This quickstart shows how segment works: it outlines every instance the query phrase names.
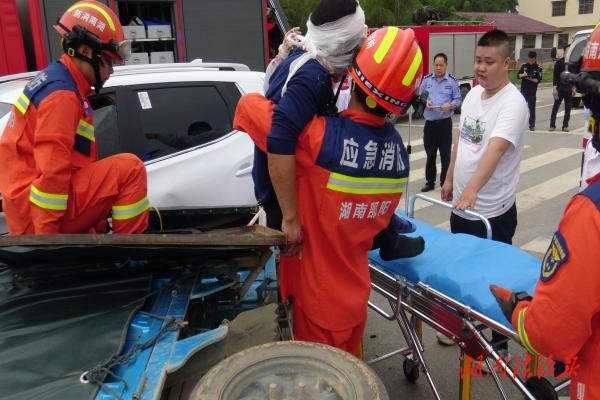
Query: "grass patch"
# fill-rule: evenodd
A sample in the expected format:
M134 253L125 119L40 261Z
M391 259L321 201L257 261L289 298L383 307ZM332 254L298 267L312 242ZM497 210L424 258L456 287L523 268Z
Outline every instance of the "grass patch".
M542 79L543 80L539 83L552 83L553 79L553 72L552 68L548 69L543 70ZM509 80L517 86L520 87L521 79L517 78L518 69L514 69L509 70Z

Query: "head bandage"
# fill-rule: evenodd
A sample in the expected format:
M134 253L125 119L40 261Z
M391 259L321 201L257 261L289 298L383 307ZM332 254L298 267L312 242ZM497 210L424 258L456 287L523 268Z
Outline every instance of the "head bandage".
M357 4L356 11L352 14L346 16L334 21L317 26L313 25L309 18L307 22L307 33L303 43L303 47L306 52L291 64L288 77L282 89L282 96L285 92L289 81L295 73L298 70L308 61L314 58L331 74L340 74L344 72L351 63L354 55L354 50L364 36L365 18L363 9Z

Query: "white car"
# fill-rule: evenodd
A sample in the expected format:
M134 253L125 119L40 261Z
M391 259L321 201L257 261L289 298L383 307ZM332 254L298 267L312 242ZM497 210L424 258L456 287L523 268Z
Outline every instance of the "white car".
M251 177L254 145L248 136L232 129L235 106L242 94L263 91L264 73L250 71L246 66L238 64L210 64L193 61L180 64L163 64L116 67L114 73L99 94L89 97L94 110L95 132L100 158L120 152L131 152L144 160L148 175L148 195L151 205L159 209L163 220L170 215L173 223L167 223L167 227L178 227L177 220L189 222L197 216L201 221L208 215L221 220L218 224L226 223L233 211L238 214L251 213L257 206ZM34 74L22 74L19 79L0 84L0 133L4 129L11 105ZM0 233L6 233L5 229L0 220Z

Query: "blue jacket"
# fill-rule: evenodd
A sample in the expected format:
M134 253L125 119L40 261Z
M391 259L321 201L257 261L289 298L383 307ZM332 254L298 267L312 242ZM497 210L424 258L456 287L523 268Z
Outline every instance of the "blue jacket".
M326 107L333 99L333 91L328 71L317 61L313 59L305 63L288 82L284 97L280 94L287 79L291 64L305 52L298 49L278 66L270 79L266 97L278 104L274 111L271 130L268 135L267 142L268 152L276 154L294 155L296 146L297 138L314 116L324 114ZM270 204L277 199L269 176L267 156L263 151L255 146L254 165L252 174L255 186L255 194L258 202L262 204Z

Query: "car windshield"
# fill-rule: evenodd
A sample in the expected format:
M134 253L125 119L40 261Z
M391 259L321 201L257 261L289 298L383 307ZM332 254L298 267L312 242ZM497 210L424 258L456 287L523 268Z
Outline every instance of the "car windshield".
M12 104L8 103L0 102L0 118L4 117L4 116L10 112L12 108Z

